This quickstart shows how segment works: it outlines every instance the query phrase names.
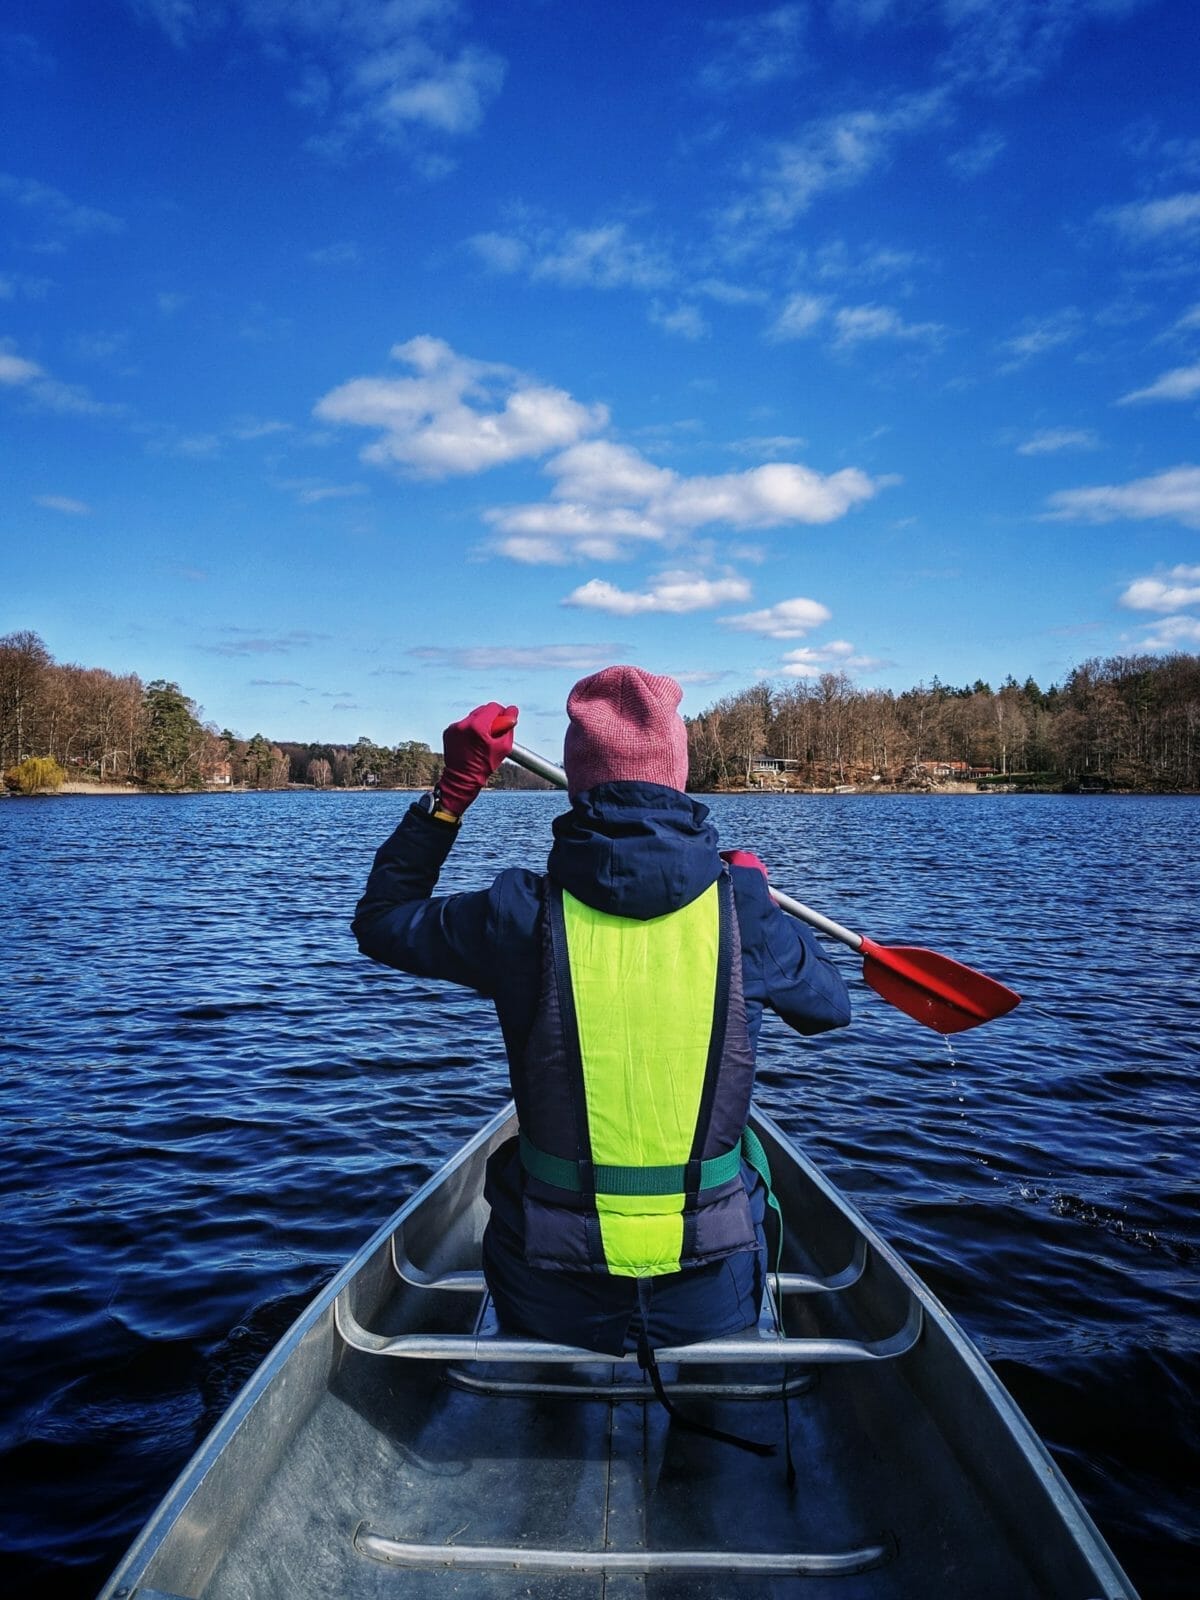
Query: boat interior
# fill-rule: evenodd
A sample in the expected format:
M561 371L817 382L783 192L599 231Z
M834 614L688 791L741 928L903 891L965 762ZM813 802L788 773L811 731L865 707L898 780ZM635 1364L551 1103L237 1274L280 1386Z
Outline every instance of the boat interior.
M1098 1534L990 1370L927 1290L766 1118L756 1118L785 1222L781 1259L757 1330L657 1353L670 1413L633 1355L618 1359L499 1333L480 1271L483 1161L514 1128L502 1115L436 1177L357 1257L287 1337L192 1464L104 1594L114 1600L296 1600L300 1597L536 1596L544 1600L685 1600L770 1596L870 1597L971 1596L972 1600L1133 1595ZM765 1454L708 1436L696 1424L754 1442Z

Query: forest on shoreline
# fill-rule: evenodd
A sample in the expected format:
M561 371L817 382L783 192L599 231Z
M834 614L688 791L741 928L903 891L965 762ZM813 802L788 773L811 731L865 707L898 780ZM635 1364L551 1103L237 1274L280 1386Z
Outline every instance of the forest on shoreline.
M932 790L965 783L1004 790L1033 788L1179 792L1200 790L1200 654L1095 658L1073 668L1063 684L1043 689L1032 680L954 687L935 680L901 692L859 687L844 673L755 686L722 698L688 722L690 790L749 789L806 792L840 789ZM437 781L441 755L415 739L384 747L365 737L351 745L273 740L259 731L247 738L209 720L177 684L55 661L36 632L0 636L0 770L10 790L53 787L65 780L159 790L424 788ZM494 781L500 787L545 787L543 782L507 764Z

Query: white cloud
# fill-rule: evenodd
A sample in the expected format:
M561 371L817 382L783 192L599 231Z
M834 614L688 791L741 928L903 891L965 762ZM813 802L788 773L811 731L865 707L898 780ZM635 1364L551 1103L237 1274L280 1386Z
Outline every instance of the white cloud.
M681 304L669 310L656 302L651 308L650 319L653 324L668 333L693 341L705 338L710 332L709 326L699 309L693 305Z
M581 556L610 560L622 554L629 541L680 539L713 523L738 530L833 522L893 480L873 479L855 468L825 476L795 463L774 462L736 473L689 477L654 465L628 446L599 439L578 444L550 460L544 470L556 480L549 502L493 509L486 517L501 537L500 551L523 561L561 561Z
M797 293L789 297L769 331L767 336L773 340L780 341L805 337L815 333L824 320L830 308L830 303L827 298L806 293Z
M360 264L362 257L358 245L352 241L342 241L308 251L308 260L317 266L352 266Z
M1177 565L1166 574L1166 578L1145 578L1134 581L1121 595L1120 603L1129 609L1165 612L1173 612L1189 606L1200 605L1200 566Z
M608 415L603 405L583 406L563 391L534 383L507 366L477 361L458 355L442 341L424 335L392 348L392 357L412 367L418 375L407 378L356 378L338 387L318 401L313 413L323 421L380 430L380 437L361 452L361 459L376 465L400 467L417 476L436 477L473 474L507 462L537 457L562 448L605 425Z
M834 344L842 348L885 339L936 344L943 340L948 331L944 325L932 322L908 323L891 307L875 304L836 307L828 297L799 291L788 298L766 335L769 340L776 342L813 336L828 328L832 334Z
M607 560L621 556L631 543L678 541L713 523L738 530L833 522L892 482L849 467L827 476L794 462L774 461L739 472L689 477L652 463L636 449L609 439L586 439L608 425L608 412L602 405L585 406L563 391L535 383L508 366L461 357L441 340L423 335L393 349L392 356L412 368L415 376L355 378L326 394L313 409L320 421L375 430L379 436L360 453L362 460L427 478L474 474L504 463L550 455L543 469L554 483L547 501L493 507L484 513L502 553L523 562L559 562L580 557Z
M34 503L43 508L74 516L91 515L92 509L87 503L71 497L51 494L33 496Z
M968 144L951 153L947 158L947 165L955 175L964 180L971 180L990 170L1003 154L1008 144L1007 138L997 131L991 130L981 134Z
M262 635L247 627L228 625L217 630L224 636L221 642L212 644L202 643L197 647L208 653L231 657L273 654L287 654L298 648L307 648L319 641L327 639L328 635L307 630L298 630L270 635Z
M580 442L553 459L545 470L557 480L554 495L568 501L580 501L592 505L619 505L632 501L650 502L666 496L678 479L674 471L654 465L633 448L606 440Z
M661 575L648 590L637 592L623 590L605 580L593 579L576 589L563 600L564 605L607 612L614 615L629 616L650 613L685 614L713 608L724 603L747 600L752 592L747 579L734 576L712 579L688 572L668 572Z
M1116 404L1124 405L1152 401L1187 401L1200 394L1200 362L1191 366L1176 368L1164 373L1148 387L1122 396Z
M722 41L716 55L702 67L698 80L701 88L714 93L756 88L796 75L803 65L802 49L808 22L807 8L798 4L782 4L767 11L739 18L709 22L707 32Z
M844 346L883 339L937 343L943 338L947 330L943 325L935 323L906 323L891 307L872 305L839 308L834 317L837 344Z
M601 292L624 291L650 296L649 323L670 335L694 341L710 336L709 320L699 302L708 301L724 307L738 308L766 303L767 291L712 275L704 251L678 260L676 240L637 237L628 221L617 219L582 227L546 224L525 213L505 231L485 231L469 237L464 244L491 274L520 275L535 284L553 284L564 289L588 289Z
M328 484L315 480L305 479L281 480L279 488L294 495L299 504L312 505L331 500L359 497L370 493L366 484L354 483L343 485Z
M1200 229L1200 192L1180 192L1160 199L1107 208L1099 216L1134 243L1150 243L1188 237Z
M1080 520L1103 523L1121 519L1139 520L1157 518L1169 518L1200 529L1200 467L1184 464L1157 475L1133 481L1124 485L1101 485L1057 492L1049 498L1050 520Z
M60 232L80 236L97 233L116 234L125 230L123 219L101 209L75 202L60 190L34 180L0 172L0 196L19 208L33 214L39 222Z
M222 439L215 433L176 436L165 436L155 442L153 448L160 453L175 455L186 459L201 460L210 459L220 454L222 449Z
M723 279L709 276L700 280L692 286L694 292L721 304L732 306L740 306L763 303L767 298L766 291L756 288L730 283Z
M1095 21L1101 22L1138 9L1146 0L996 0L982 4L977 0L943 0L940 13L951 38L942 65L960 82L1004 92L1040 78L1059 61L1066 42L1077 29Z
M807 447L808 441L805 437L796 435L758 435L734 441L726 448L737 454L771 458L801 450Z
M1039 79L1059 61L1066 43L1078 28L1123 17L1145 4L1148 0L924 0L832 0L831 13L835 22L859 32L893 24L899 29L917 25L926 30L940 26L946 36L944 53L933 58L936 70L956 85L1003 94Z
M801 637L831 620L832 614L823 604L811 599L799 597L780 602L768 608L728 618L719 619L722 625L764 637L783 639Z
M1038 456L1073 450L1091 451L1099 448L1099 441L1093 430L1061 427L1041 430L1034 434L1017 446L1017 453L1028 456Z
M629 653L625 646L609 642L596 644L566 644L516 647L499 645L459 647L417 647L408 652L414 657L446 667L478 671L501 670L569 670L573 672L593 672L622 659Z
M822 246L812 258L812 269L818 279L825 281L872 283L907 276L923 264L922 257L915 252L874 244L859 248L851 247L843 239L834 239Z
M495 232L485 232L471 237L467 243L490 269L503 273L514 273L522 269L530 260L530 248L524 240L511 235L506 235Z
M599 227L569 231L536 261L532 274L535 279L547 279L568 286L657 288L669 283L673 275L668 264L660 254L630 237L625 223L617 223Z
M562 564L575 559L616 560L626 554L630 544L641 541L662 542L666 530L658 523L628 508L596 508L574 503L546 503L494 509L485 513L486 520L502 535L497 546L500 553L526 564Z
M292 425L275 419L263 419L249 416L238 418L230 427L231 436L236 439L245 442L292 431Z
M829 671L868 671L883 665L882 661L856 652L855 648L849 641L835 640L822 647L803 647L786 653L783 658L782 676L797 678L813 678Z
M773 144L761 170L747 174L744 194L727 209L723 219L730 236L744 236L747 230L770 233L790 228L822 193L853 188L889 162L895 145L904 135L919 132L945 115L946 97L941 90L901 98L891 108L842 113L810 123L793 139Z
M237 25L256 34L269 54L301 63L292 102L325 122L324 131L309 144L336 156L366 141L407 151L427 176L438 176L446 165L423 155L421 135L459 137L476 130L502 86L507 65L496 53L468 42L456 47L449 36L459 8L448 0L252 0L238 6L221 6L197 0L129 0L136 11L156 21L179 48Z
M116 416L124 409L120 406L97 401L81 386L67 384L52 377L37 363L15 354L10 342L0 341L0 385L16 389L38 409L61 414Z
M0 384L15 387L24 386L43 376L43 369L36 363L0 348Z
M1145 637L1141 642L1144 649L1178 650L1188 645L1200 644L1200 617L1175 616L1166 618L1156 625L1155 631Z
M347 81L348 99L358 102L358 111L350 113L346 121L351 128L362 119L371 122L377 130L389 135L414 123L452 136L473 132L482 122L487 106L501 88L506 70L504 60L489 51L471 45L450 59L417 39L408 39L396 46L380 50L358 61Z
M692 686L707 687L722 681L732 675L727 669L708 671L675 671L671 674L680 685L685 687Z
M1027 319L1022 325L1020 331L1001 344L1000 348L1012 358L1003 370L1007 372L1015 371L1036 357L1071 342L1079 336L1083 323L1077 308L1069 307L1040 319Z
M530 224L514 233L486 232L472 236L467 243L490 270L509 274L526 271L533 281L551 282L569 288L660 290L672 284L677 275L669 259L658 246L643 243L632 235L627 222L613 221L591 227L554 229Z

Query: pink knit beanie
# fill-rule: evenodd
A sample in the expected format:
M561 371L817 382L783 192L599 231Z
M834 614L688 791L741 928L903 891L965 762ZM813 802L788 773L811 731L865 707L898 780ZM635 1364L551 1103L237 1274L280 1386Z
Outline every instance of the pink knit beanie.
M683 696L680 686L670 677L652 675L635 666L610 666L576 683L567 700L569 725L564 744L564 764L571 796L607 781L640 781L660 784L680 790L686 789L688 773L687 729L677 710Z

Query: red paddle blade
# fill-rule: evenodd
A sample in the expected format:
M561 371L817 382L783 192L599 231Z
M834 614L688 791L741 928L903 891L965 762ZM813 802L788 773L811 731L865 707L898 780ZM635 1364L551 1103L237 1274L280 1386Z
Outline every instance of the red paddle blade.
M1020 1001L1020 996L1008 987L941 954L918 947L882 946L864 937L861 948L865 980L881 997L919 1022L943 1034L964 1031L1010 1012Z

